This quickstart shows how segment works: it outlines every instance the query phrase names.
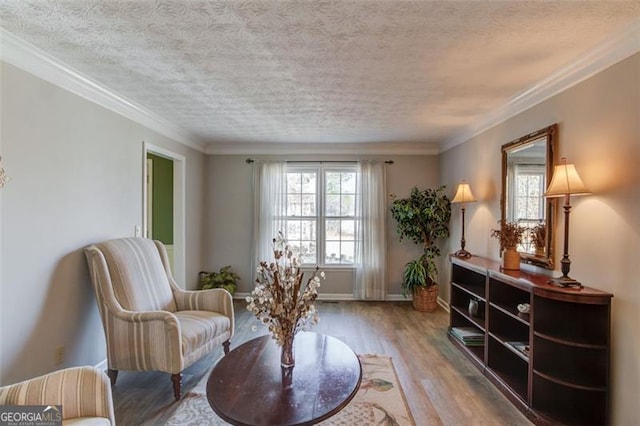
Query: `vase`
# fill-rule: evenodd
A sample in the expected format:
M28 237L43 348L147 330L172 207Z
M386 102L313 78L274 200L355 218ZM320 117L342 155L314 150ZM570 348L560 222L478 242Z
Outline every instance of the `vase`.
M517 250L513 249L506 249L503 253L503 270L511 270L516 271L520 269L520 256Z
M295 334L291 333L284 339L281 349L281 364L282 368L290 368L294 367L295 363L294 352L294 340Z
M470 299L469 301L468 312L471 317L476 317L478 313L478 309L479 305L478 306L478 301L474 299Z

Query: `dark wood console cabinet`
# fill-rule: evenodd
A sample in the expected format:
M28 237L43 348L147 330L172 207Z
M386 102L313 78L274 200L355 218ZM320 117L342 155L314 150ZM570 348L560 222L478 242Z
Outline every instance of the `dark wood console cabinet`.
M525 271L502 271L498 262L478 257L463 259L451 255L450 311L449 338L515 406L536 424L609 424L610 311L612 294L586 287L579 289L561 288L547 284L548 276ZM452 328L479 333L474 344L465 343L452 332ZM517 306L524 303L530 304L530 312L527 316L519 313ZM469 306L472 299L477 306L477 312Z

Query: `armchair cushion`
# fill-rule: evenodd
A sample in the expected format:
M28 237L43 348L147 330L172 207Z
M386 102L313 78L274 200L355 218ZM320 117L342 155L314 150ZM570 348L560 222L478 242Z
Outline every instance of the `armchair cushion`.
M201 311L180 311L175 313L179 323L182 334L182 354L186 357L196 349L203 346L208 342L214 340L217 336L224 335L226 331L230 329L230 322L229 318L221 314L215 312Z
M75 419L77 425L83 418L83 424L96 424L115 425L115 421L110 382L106 375L94 367L73 367L54 372L15 384L6 386L0 388L0 405L62 405L63 423L69 425L68 420Z

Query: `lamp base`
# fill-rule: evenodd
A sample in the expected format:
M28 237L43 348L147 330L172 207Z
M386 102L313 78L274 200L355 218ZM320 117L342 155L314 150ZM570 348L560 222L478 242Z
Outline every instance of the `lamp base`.
M576 280L568 276L560 276L562 277L553 278L548 281L549 284L561 287L570 287L583 288L582 284Z
M454 253L454 256L461 258L468 258L472 257L472 254L464 249L460 249Z

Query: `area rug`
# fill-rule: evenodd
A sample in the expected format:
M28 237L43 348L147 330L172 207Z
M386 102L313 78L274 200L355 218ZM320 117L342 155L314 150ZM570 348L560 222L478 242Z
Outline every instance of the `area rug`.
M390 426L396 426L415 425L392 362L391 357L383 355L359 355L363 371L363 376L360 388L350 403L342 410L319 425L325 426L381 425ZM214 426L228 425L213 412L206 398L206 384L208 377L208 373L196 386L193 390L185 394L175 411L167 421L166 425L210 425Z

